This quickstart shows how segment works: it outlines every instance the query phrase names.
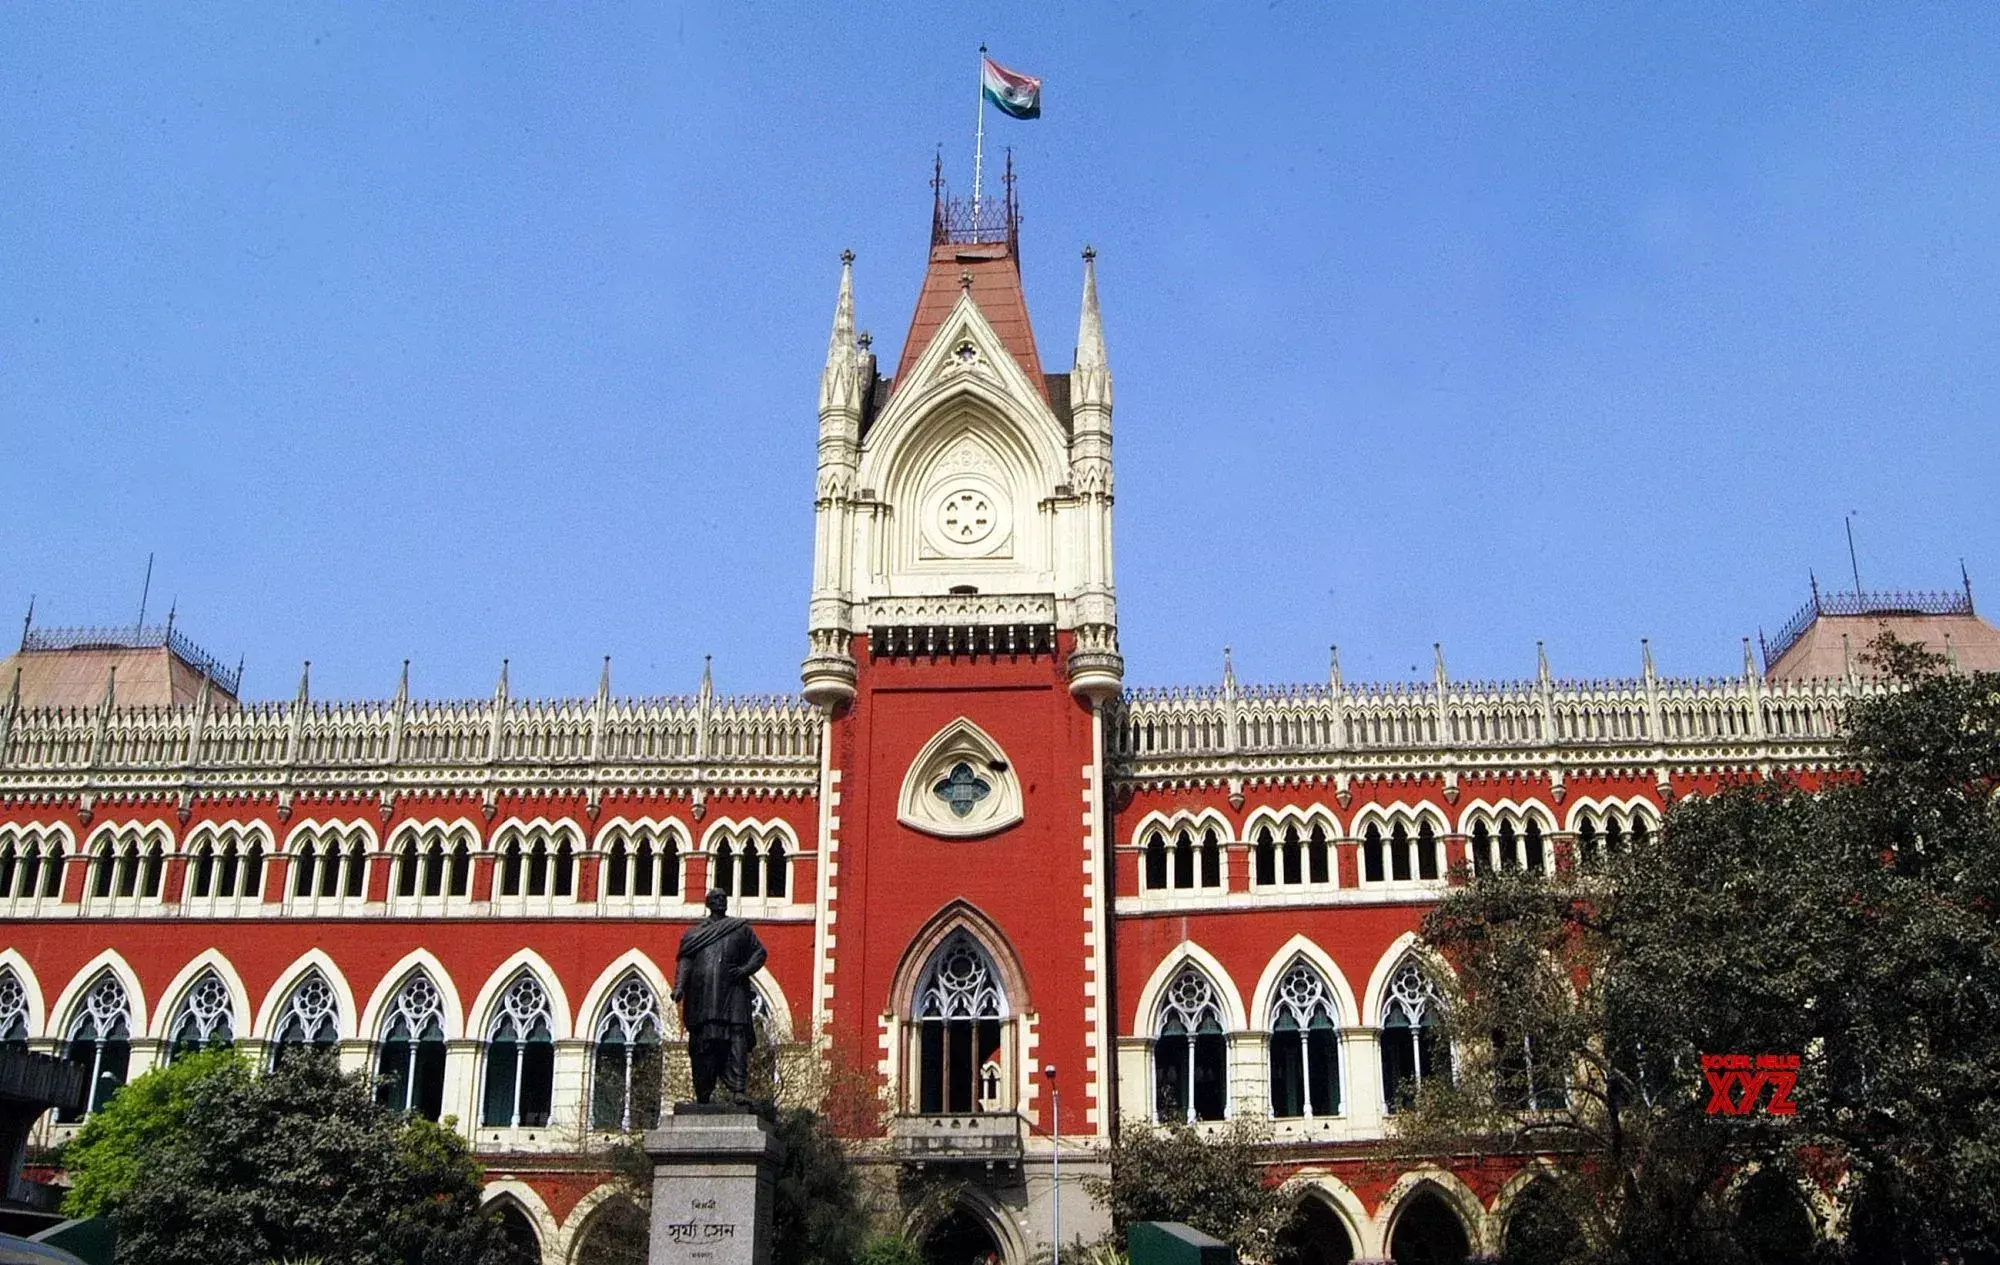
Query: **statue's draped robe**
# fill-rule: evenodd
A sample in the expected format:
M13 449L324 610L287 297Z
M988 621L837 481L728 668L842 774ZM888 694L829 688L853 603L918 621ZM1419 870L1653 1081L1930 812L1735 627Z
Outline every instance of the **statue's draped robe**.
M765 964L767 953L747 919L723 916L706 919L688 932L681 941L677 956L676 981L682 993L682 1016L687 1033L696 1039L725 1034L729 1025L749 1026L752 1022L750 977Z

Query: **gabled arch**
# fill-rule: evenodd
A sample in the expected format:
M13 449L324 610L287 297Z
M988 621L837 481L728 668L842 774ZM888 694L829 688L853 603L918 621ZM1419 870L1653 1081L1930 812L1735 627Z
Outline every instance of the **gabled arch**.
M563 986L553 967L535 949L523 948L508 957L489 975L476 996L469 1014L476 1027L470 1036L484 1040L496 1017L495 1009L502 994L515 978L524 973L532 975L548 994L553 1040L560 1041L569 1040L575 1028L575 1018Z
M258 1006L251 1032L261 1040L276 1040L274 1029L292 992L309 972L317 971L333 990L340 1009L341 1039L372 1036L368 1029L359 1027L360 1019L353 992L345 975L331 957L316 946L300 955L281 972Z
M1422 825L1428 821L1433 831L1441 840L1450 831L1451 827L1444 814L1436 805L1426 802L1387 805L1370 802L1356 811L1350 825L1351 837L1358 838L1364 834L1368 826L1375 825L1386 835L1400 823L1414 836Z
M583 1039L594 1039L598 1022L613 992L628 974L638 976L654 991L666 1038L671 1040L683 1037L677 1008L671 1002L671 979L643 950L635 948L626 951L607 965L589 985L577 1010L576 1029Z
M1375 1224L1364 1202L1344 1181L1317 1166L1309 1166L1295 1173L1298 1184L1291 1198L1295 1207L1309 1200L1317 1200L1340 1222L1347 1235L1356 1260L1386 1256L1386 1249L1379 1250L1374 1242Z
M1663 813L1654 801L1643 795L1636 794L1628 796L1583 796L1569 800L1563 820L1563 830L1574 834L1587 814L1601 821L1608 814L1616 814L1628 818L1635 814L1647 816L1649 827L1657 826Z
M954 1213L965 1213L984 1226L999 1251L1002 1265L1026 1265L1030 1258L1027 1245L1014 1218L985 1191L975 1184L961 1185L953 1194L950 1204L944 1210L917 1205L904 1214L901 1229L907 1237L919 1242L931 1230L942 1224Z
M898 797L898 821L909 829L944 838L979 838L1000 832L1024 819L1024 803L1020 784L1012 762L994 738L968 717L960 716L943 727L921 748L906 769ZM962 764L969 773L968 785L978 788L976 801L969 802L962 814L939 798L937 788L945 782L958 780L958 769Z
M1464 834L1470 831L1474 823L1482 819L1497 827L1500 822L1510 817L1523 825L1531 819L1537 823L1545 837L1556 830L1556 819L1549 807L1536 799L1521 800L1504 798L1496 800L1482 800L1469 803L1461 808L1456 829L1457 833Z
M251 1035L250 1021L251 1009L247 990L234 966L219 949L212 947L196 955L180 969L160 995L161 1004L155 1007L148 1027L144 1030L147 1036L163 1042L170 1040L168 1029L176 1017L187 992L211 968L222 981L230 996L232 1036L234 1040L242 1040Z
M434 817L419 820L413 819L400 822L385 836L379 838L374 830L369 832L371 850L393 855L399 852L404 843L413 839L421 842L435 834L449 847L463 840L473 852L490 851L491 841L480 829L480 823L469 817ZM510 824L519 819L509 818Z
M536 1236L542 1259L547 1260L562 1234L562 1227L538 1192L528 1183L515 1178L503 1178L488 1182L481 1192L481 1209L496 1215L502 1207L511 1207L523 1216Z
M1464 1181L1448 1170L1432 1164L1423 1164L1399 1176L1378 1206L1376 1217L1380 1242L1385 1256L1391 1246L1402 1212L1417 1198L1426 1193L1435 1195L1457 1216L1472 1254L1477 1255L1488 1247L1491 1236L1488 1215L1480 1199Z
M22 987L26 1009L26 1019L31 1039L59 1035L51 1033L48 1028L48 1013L39 979L23 955L16 949L10 946L0 949L0 968L11 970Z
M699 851L712 855L718 844L726 839L732 841L751 835L761 842L772 837L778 837L784 842L790 855L798 855L798 844L796 833L790 824L781 818L722 817L709 824L702 833Z
M1183 966L1193 964L1211 980L1224 1011L1225 1027L1234 1033L1249 1029L1241 995L1232 977L1215 956L1194 941L1184 940L1163 957L1138 993L1134 1033L1150 1037L1153 1032L1153 1021L1159 1010L1162 994Z
M107 839L122 842L129 837L144 846L157 842L165 854L174 854L185 850L179 845L174 831L164 821L134 821L106 822L91 830L85 845L85 851L93 857Z
M1363 1025L1379 1027L1382 1021L1382 1008L1389 981L1406 958L1414 957L1448 975L1452 975L1449 965L1423 943L1415 932L1405 932L1390 944L1378 960L1370 976L1362 1001L1360 1021Z
M308 839L316 845L329 835L337 836L344 850L357 831L361 834L366 851L371 854L381 851L379 834L373 823L361 818L302 819L285 834L281 854L289 857L297 854L302 840Z
M1300 830L1302 838L1314 826L1320 827L1329 846L1342 838L1340 825L1332 810L1321 804L1304 805L1259 805L1251 811L1245 821L1242 833L1245 842L1254 842L1258 829L1269 828L1280 835L1286 827L1295 827Z
M1295 961L1303 961L1311 965L1326 980L1339 1008L1338 1027L1359 1024L1361 1011L1342 970L1330 955L1315 942L1303 934L1295 934L1268 961L1254 988L1249 1014L1259 1029L1267 1025L1274 989Z
M779 1041L790 1041L795 1033L790 1003L774 975L764 966L752 978L752 983L765 1002L774 1034Z
M234 833L246 843L254 841L261 845L267 857L274 851L274 839L270 827L264 822L255 819L244 821L227 821L205 820L188 829L184 839L182 851L190 851L203 843L221 843Z
M963 931L982 947L1000 973L1012 1014L1021 1015L1033 1012L1027 977L1013 943L990 917L970 902L961 898L948 903L929 919L909 941L893 975L890 997L892 1012L907 1019L915 1014L915 995L924 972L936 951L956 932Z
M1198 809L1182 808L1170 813L1162 810L1150 810L1134 827L1127 842L1131 846L1142 846L1151 832L1157 830L1169 835L1183 828L1197 831L1211 829L1215 830L1218 843L1226 846L1237 841L1227 817L1212 806L1204 806Z
M108 973L115 976L124 988L128 1009L128 1028L134 1035L149 1031L149 1009L144 991L135 972L118 951L106 948L84 964L70 979L49 1014L52 1024L44 1030L55 1039L66 1040L78 1006L99 977Z
M570 1211L562 1226L561 1250L557 1258L572 1265L582 1265L580 1251L608 1206L623 1200L643 1219L645 1214L620 1183L606 1182L584 1195ZM544 1243L544 1260L550 1257L549 1244Z
M370 996L358 1026L358 1036L370 1041L378 1041L387 1008L407 981L421 970L439 990L443 1012L444 1038L448 1041L463 1039L465 1032L465 1013L454 980L433 953L421 948L412 951L399 960L381 977Z

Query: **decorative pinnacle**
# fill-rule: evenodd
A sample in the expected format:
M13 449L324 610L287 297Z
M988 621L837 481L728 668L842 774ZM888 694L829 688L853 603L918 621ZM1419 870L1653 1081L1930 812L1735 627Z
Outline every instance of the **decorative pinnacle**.
M1093 246L1086 244L1083 248L1082 253L1082 257L1086 262L1094 260L1096 256L1096 252Z
M969 294L971 288L973 284L973 275L968 268L967 270L962 270L959 276L959 283L963 291Z
M864 353L869 352L872 347L872 333L864 329L858 335L856 339L856 346Z
M840 254L840 259L843 265L851 265L856 257L854 253L851 249L843 249Z

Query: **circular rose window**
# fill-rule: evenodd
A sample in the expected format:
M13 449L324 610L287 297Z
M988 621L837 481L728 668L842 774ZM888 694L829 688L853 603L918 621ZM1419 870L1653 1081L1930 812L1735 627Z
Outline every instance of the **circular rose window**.
M939 529L945 541L960 546L976 544L993 533L997 516L987 495L975 489L966 488L952 492L943 499L938 510Z

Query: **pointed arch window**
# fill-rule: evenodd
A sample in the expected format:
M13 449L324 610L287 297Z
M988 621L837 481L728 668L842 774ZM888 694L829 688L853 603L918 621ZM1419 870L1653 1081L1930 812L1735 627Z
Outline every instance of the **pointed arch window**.
M916 1111L929 1114L1008 1110L1011 1106L1010 1012L1002 981L992 958L971 934L958 929L934 950L919 979L915 996Z
M1406 958L1393 973L1386 991L1379 1039L1384 1101L1389 1110L1413 1101L1425 1078L1451 1078L1450 1053L1438 1029L1444 1001L1436 985L1414 958Z
M1340 1112L1339 1036L1332 993L1322 975L1305 961L1297 961L1282 975L1271 1000L1269 1020L1269 1050L1272 1115L1283 1118L1332 1116Z
M332 1049L338 1042L339 1013L337 996L327 979L316 969L307 973L292 989L283 1006L274 1033L273 1066L281 1063L289 1056L305 1049Z
M414 1113L434 1121L441 1115L446 1057L442 994L428 975L418 971L401 987L391 1004L383 1024L377 1068L379 1101L393 1108Z
M481 1123L487 1127L547 1126L551 1112L554 1052L548 992L532 974L522 971L503 991L489 1032Z
M0 968L0 1048L27 1052L29 1036L29 1011L26 991L20 979L11 968Z
M70 1061L89 1069L90 1088L86 1110L92 1113L103 1108L124 1084L130 1057L130 1011L126 990L116 976L106 971L86 992L70 1025L66 1055ZM86 1113L73 1108L63 1108L56 1119L61 1122L76 1122Z
M28 830L7 836L0 844L0 900L26 900L55 897L60 894L62 863L62 846L60 837L53 832Z
M663 1028L657 993L637 972L627 974L612 991L596 1027L593 1058L592 1127L627 1132L655 1128L659 1122L663 1076L662 1046Z
M233 1008L228 988L213 968L204 971L187 991L169 1029L170 1044L169 1061L200 1050L229 1048L234 1043Z
M1156 1117L1163 1121L1221 1120L1226 1116L1227 1042L1217 991L1207 975L1191 964L1182 968L1164 990L1157 1010L1154 1055Z
M1183 825L1171 832L1157 827L1148 831L1141 846L1144 889L1151 891L1213 889L1222 887L1222 849L1216 830L1211 826L1197 833L1193 826Z

